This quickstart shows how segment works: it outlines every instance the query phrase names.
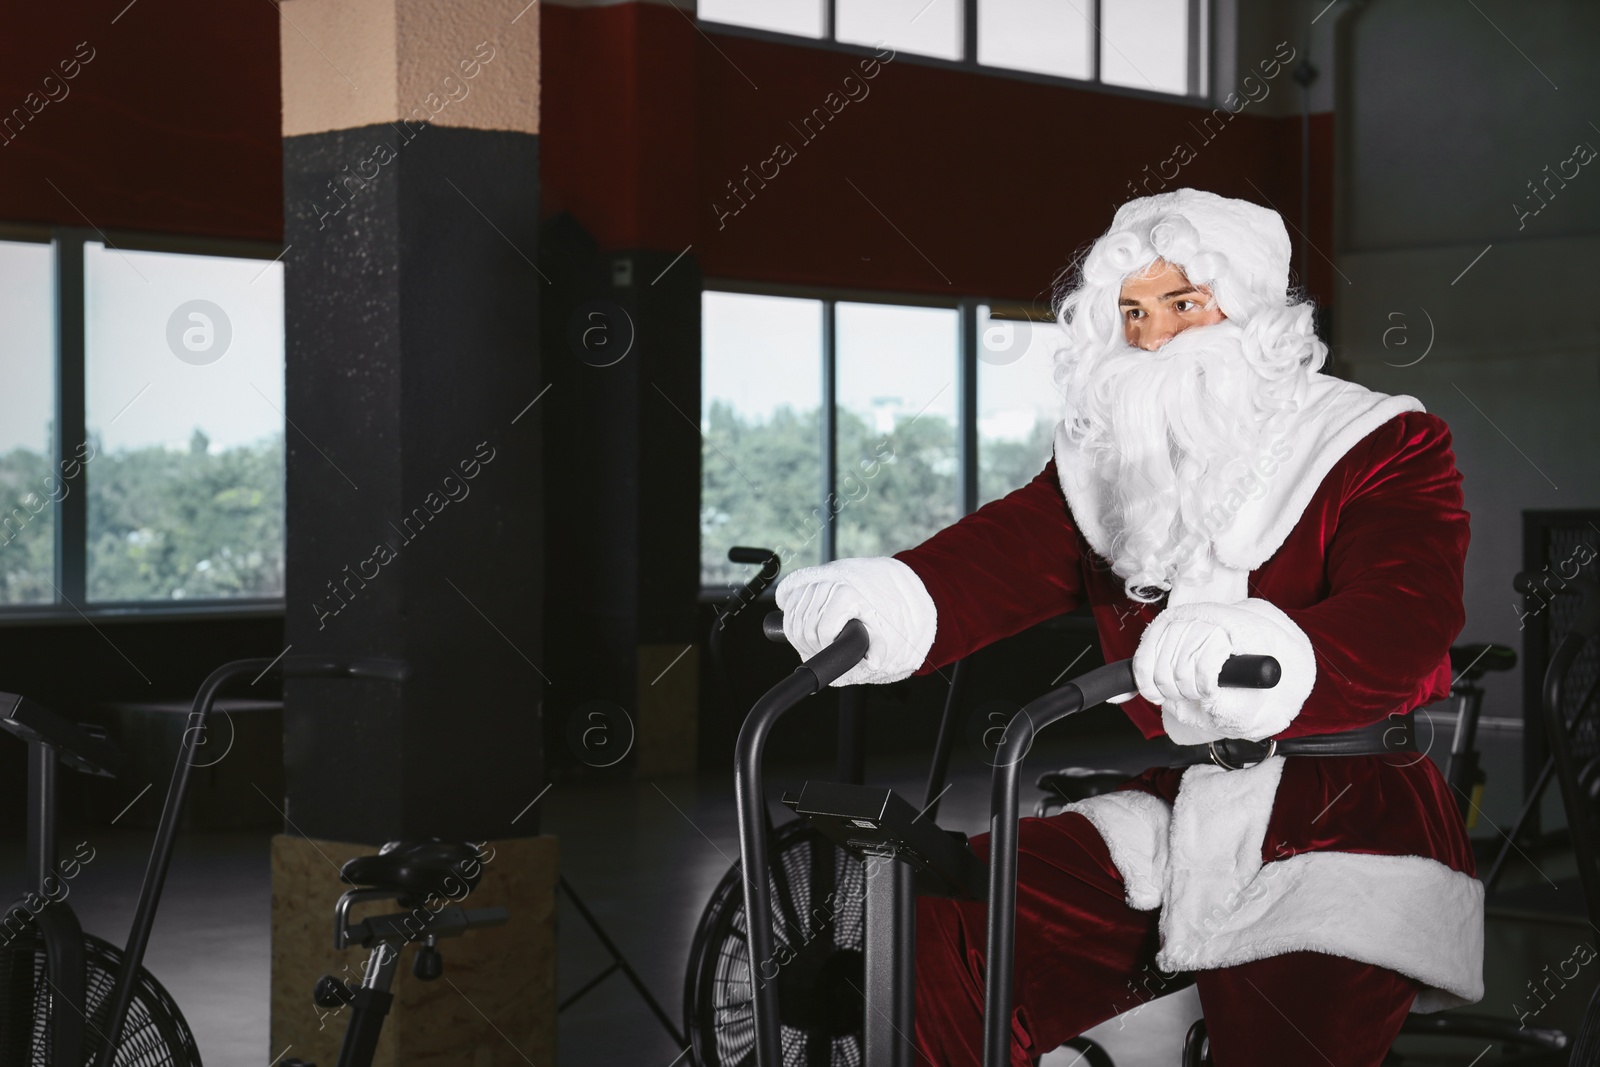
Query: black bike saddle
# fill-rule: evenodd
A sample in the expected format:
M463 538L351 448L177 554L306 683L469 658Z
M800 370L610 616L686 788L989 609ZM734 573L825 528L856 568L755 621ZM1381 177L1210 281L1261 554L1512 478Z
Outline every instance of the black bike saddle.
M1035 783L1039 788L1056 795L1068 802L1073 802L1114 791L1133 776L1122 771L1079 767L1071 767L1042 774Z
M392 841L385 844L378 854L352 858L341 867L341 881L361 887L390 889L409 895L442 895L458 899L477 885L482 876L482 861L474 844L430 839L421 841Z
M1487 672L1512 670L1517 664L1517 652L1508 646L1493 644L1454 645L1450 650L1451 667L1460 680L1471 682L1483 676Z

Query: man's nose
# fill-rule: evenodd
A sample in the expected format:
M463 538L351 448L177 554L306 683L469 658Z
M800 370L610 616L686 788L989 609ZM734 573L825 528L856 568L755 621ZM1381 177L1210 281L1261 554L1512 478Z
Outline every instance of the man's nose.
M1165 344L1184 328L1185 324L1180 321L1168 318L1161 318L1152 322L1151 327L1141 339L1141 346L1147 351L1155 351Z

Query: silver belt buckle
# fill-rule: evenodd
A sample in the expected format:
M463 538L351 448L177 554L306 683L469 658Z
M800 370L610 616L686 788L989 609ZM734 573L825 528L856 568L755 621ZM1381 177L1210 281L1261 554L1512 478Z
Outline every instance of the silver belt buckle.
M1222 768L1229 770L1243 769L1247 766L1254 766L1272 757L1276 751L1276 739L1268 739L1268 748L1261 760L1256 763L1246 765L1236 766L1228 763L1218 752L1215 741L1207 742L1208 749L1211 761Z

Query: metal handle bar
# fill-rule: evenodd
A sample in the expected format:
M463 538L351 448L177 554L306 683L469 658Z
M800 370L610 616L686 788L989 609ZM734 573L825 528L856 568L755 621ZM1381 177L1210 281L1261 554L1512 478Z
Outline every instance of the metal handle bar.
M337 658L328 656L280 656L276 659L260 658L237 660L219 666L205 679L195 697L161 815L120 968L100 1026L104 1042L96 1067L112 1067L118 1052L118 1044L134 992L135 978L142 962L174 848L177 827L189 787L194 751L203 739L205 727L217 695L224 686L242 677L258 678L276 669L289 677L347 677L400 682L408 676L408 666L401 661L376 657Z
M763 759L766 741L777 720L806 697L816 693L863 660L870 646L865 624L857 618L846 622L836 639L764 695L747 716L736 745L735 781L753 1004L757 1067L781 1067L781 1034L767 865ZM1019 767L1038 730L1055 721L1119 695L1136 691L1130 659L1100 667L1034 700L1013 718L1003 737L992 789L988 944L992 953L998 945L1006 963L996 968L992 955L987 971L985 1026L985 1067L1007 1066L1011 993L1010 961L1014 944ZM1232 688L1270 688L1278 683L1282 668L1272 656L1229 656L1219 675L1219 684ZM763 618L763 633L772 641L784 641L782 611L772 611Z
M1001 738L992 781L990 833L985 1006L984 1067L1008 1067L1012 997L1019 828L1019 785L1021 764L1039 731L1048 725L1114 697L1136 691L1131 659L1111 662L1037 698L1013 716ZM1281 678L1281 665L1272 656L1238 655L1227 658L1219 674L1219 685L1230 688L1273 688Z

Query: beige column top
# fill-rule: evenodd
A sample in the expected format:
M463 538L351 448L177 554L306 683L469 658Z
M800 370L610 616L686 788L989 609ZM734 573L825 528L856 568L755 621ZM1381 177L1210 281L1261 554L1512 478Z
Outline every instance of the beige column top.
M539 3L499 0L279 0L283 133L286 137L404 120L478 129L539 133Z

